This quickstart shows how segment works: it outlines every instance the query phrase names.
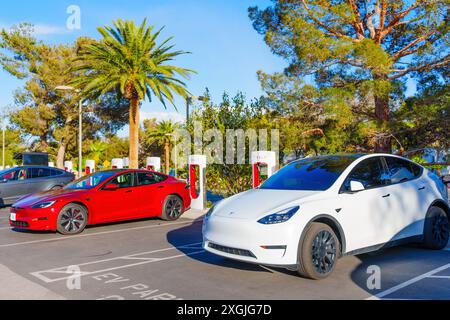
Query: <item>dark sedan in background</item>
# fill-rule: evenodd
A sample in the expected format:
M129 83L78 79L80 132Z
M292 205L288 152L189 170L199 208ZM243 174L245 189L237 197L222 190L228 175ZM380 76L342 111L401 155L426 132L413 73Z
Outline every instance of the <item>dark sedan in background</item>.
M70 182L75 180L75 176L71 173L59 169L42 166L23 166L5 170L0 172L0 207L12 204L21 198L27 195L38 192L61 188Z

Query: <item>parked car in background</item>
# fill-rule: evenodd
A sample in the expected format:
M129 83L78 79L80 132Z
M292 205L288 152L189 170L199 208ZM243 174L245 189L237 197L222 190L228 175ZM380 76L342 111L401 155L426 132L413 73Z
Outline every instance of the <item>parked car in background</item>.
M74 175L63 170L44 166L23 166L5 170L0 172L0 206L12 204L19 199L27 195L38 192L61 188L75 179Z
M143 170L115 169L95 173L84 177L69 184L60 190L37 193L21 199L11 207L10 226L20 229L43 231L57 231L62 234L71 235L80 233L89 225L155 217L170 221L177 220L191 206L191 200L187 186L185 182L163 174Z
M447 182L422 166L403 158L385 154L368 155L339 155L310 158L293 162L270 177L260 188L242 193L224 200L214 206L205 217L203 229L204 245L205 250L224 257L257 264L282 267L297 271L302 276L313 279L324 279L332 273L339 258L344 255L356 255L399 244L413 242L421 243L428 249L439 250L447 247L450 230L450 208L448 204Z

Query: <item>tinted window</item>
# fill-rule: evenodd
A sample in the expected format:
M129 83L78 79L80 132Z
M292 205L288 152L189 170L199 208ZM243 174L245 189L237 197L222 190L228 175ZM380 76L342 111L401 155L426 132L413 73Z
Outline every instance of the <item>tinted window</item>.
M64 174L64 172L59 170L54 169L50 169L51 171L51 176L59 176Z
M2 181L3 180L12 181L19 181L26 180L27 178L27 170L25 169L15 169L5 173L1 176Z
M325 157L313 158L297 161L283 168L265 182L260 189L300 190L315 191L324 191L330 188L336 181L342 173L350 164L356 160L356 157L348 156L327 156Z
M355 167L346 180L343 187L344 191L350 191L350 181L357 181L363 184L365 189L375 188L386 185L388 181L388 177L384 169L383 164L380 158L371 158L363 161Z
M109 182L111 184L115 184L120 188L128 188L133 187L133 178L134 174L132 173L127 173L118 176Z
M420 176L422 171L420 167L408 161L399 158L387 157L386 156L386 160L389 172L390 182L393 184L409 181L414 179Z
M29 168L30 178L32 179L39 178L50 177L52 172L51 169L47 168L31 168L30 170Z
M138 173L137 174L137 184L138 186L142 186L154 184L162 182L166 180L166 178L157 174L154 173L140 172Z

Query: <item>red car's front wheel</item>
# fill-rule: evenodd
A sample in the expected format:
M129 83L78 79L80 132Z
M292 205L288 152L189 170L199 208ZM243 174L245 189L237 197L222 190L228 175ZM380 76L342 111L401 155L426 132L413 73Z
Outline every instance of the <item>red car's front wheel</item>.
M172 195L167 197L164 203L163 208L163 212L161 217L163 220L170 221L174 221L178 219L184 212L184 207L183 202L178 196Z
M58 216L57 223L57 231L64 235L73 235L81 233L87 225L88 218L87 214L87 209L80 205L72 203L74 204L69 204L62 208Z

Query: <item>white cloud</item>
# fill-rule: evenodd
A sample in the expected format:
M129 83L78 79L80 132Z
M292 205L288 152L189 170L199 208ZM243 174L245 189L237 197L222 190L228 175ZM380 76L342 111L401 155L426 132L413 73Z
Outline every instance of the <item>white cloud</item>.
M70 32L71 31L66 28L61 26L42 24L34 24L33 27L34 31L34 35L39 36L53 35L57 35L66 34ZM10 24L10 25L0 22L0 31L1 29L5 29L7 30L11 28L17 24Z
M34 25L34 34L37 35L47 35L64 34L69 32L69 30L63 27L57 26L48 25L42 24L36 24L38 25Z
M170 121L181 123L179 122L184 122L186 118L182 115L180 113L174 112L141 112L141 121L143 121L146 119L156 119L157 121L168 120L172 120Z

